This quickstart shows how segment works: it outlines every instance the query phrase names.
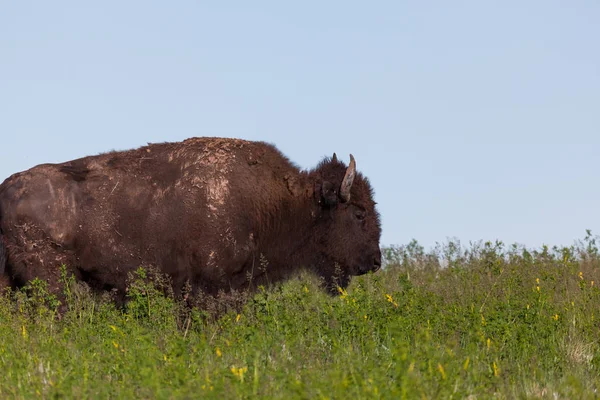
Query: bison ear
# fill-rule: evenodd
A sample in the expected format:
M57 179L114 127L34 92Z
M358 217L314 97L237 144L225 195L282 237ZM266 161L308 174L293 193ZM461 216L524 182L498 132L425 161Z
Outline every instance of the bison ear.
M326 181L321 184L321 196L322 200L326 206L332 207L338 204L338 198L337 187L333 183Z
M284 180L286 181L287 187L289 191L292 195L297 197L302 195L302 188L301 186L293 175L288 174L284 176Z

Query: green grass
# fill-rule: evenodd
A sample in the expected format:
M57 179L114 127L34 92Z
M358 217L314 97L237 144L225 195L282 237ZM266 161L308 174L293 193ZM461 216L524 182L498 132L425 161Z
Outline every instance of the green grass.
M576 246L533 251L513 246L507 248L500 243L479 243L464 249L454 240L426 253L417 243L386 249L387 269L358 279L336 299L321 292L315 279L304 274L280 286L260 290L250 296L237 295L205 305L209 310L220 310L218 319L200 308L190 309L162 294L162 282L140 270L129 285L129 303L121 310L106 296L95 295L65 276L67 310L60 320L55 312L58 300L46 292L44 282L34 281L25 293L6 294L0 301L0 398L327 398L331 399L370 398L598 398L600 386L600 263L595 238L590 235Z

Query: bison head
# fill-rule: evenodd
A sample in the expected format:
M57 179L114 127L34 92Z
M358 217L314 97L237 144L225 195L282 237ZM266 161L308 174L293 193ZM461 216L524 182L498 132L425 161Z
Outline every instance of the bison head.
M313 172L315 183L315 197L319 211L316 222L319 226L317 239L320 252L320 259L316 266L319 274L325 278L330 291L337 291L337 286L346 287L352 276L377 271L381 266L381 254L379 244L381 232L379 215L375 208L376 204L373 199L373 191L367 179L357 172L354 157L350 154L350 164L347 166L338 160L335 153L332 158L324 160Z

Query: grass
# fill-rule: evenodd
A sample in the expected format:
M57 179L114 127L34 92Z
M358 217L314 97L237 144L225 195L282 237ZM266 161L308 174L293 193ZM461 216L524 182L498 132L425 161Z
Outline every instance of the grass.
M140 269L130 281L127 306L118 309L108 294L98 295L64 275L66 312L57 318L58 300L46 291L44 282L35 281L24 291L6 294L0 301L0 398L324 398L470 398L598 398L600 385L600 260L595 238L590 234L574 246L530 250L497 242L477 243L464 248L456 241L449 241L426 253L417 243L385 249L387 265L384 271L354 279L351 286L334 298L323 293L314 278L303 274L280 286L259 290L251 296L235 295L205 303L205 308L190 308L164 294L164 281Z

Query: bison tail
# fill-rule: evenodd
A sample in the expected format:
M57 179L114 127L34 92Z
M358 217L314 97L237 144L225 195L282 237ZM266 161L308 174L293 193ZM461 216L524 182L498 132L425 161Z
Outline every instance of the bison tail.
M0 232L0 276L1 276L5 275L6 271L7 253L6 247L2 236Z
M9 276L8 272L6 268L7 260L8 259L6 246L2 236L0 232L0 296L4 291L4 289L11 286L11 280Z

